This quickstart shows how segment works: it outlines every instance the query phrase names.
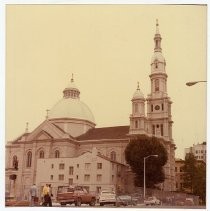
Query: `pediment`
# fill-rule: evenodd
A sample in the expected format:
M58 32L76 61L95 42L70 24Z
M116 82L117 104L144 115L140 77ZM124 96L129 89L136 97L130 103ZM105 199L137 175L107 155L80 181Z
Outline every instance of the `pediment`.
M61 139L65 137L66 137L66 133L60 130L48 121L45 121L40 125L33 131L30 134L27 138L27 141L40 140L44 140L57 139Z
M37 140L43 140L52 139L53 137L51 135L44 131L41 131L40 134L39 132L35 138Z

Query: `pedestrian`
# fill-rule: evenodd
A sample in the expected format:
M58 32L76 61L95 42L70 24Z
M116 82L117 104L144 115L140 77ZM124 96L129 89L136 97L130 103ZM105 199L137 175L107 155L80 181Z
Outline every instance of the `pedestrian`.
M37 202L38 196L37 198L38 192L37 188L35 184L33 184L30 188L30 192L29 190L30 196L30 200L31 198L30 202L30 206L35 206L35 202Z
M50 196L49 198L49 186L47 183L43 188L42 194L43 196L43 200L44 200L42 204L43 206L47 206L49 203L50 198L49 200Z
M49 184L49 206L52 207L52 201L51 197L53 197L51 184Z

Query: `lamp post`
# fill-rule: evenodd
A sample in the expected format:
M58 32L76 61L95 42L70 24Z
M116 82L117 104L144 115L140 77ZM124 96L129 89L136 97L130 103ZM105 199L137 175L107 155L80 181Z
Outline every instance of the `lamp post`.
M146 166L146 159L150 157L158 157L158 155L151 155L144 157L144 199L145 199L146 185L146 178L145 174Z
M187 82L186 85L188 86L192 86L198 83L203 82L208 82L206 81L190 81L192 82Z

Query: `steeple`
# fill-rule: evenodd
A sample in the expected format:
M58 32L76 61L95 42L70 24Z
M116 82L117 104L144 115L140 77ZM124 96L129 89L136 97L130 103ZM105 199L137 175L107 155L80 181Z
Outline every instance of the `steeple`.
M161 45L161 40L162 40L161 36L159 32L159 26L158 19L156 19L156 33L154 39L155 45L154 52L162 52Z
M78 88L75 86L74 81L73 75L72 73L72 77L70 81L70 84L64 89L63 94L64 94L63 97L66 98L79 99L80 92Z

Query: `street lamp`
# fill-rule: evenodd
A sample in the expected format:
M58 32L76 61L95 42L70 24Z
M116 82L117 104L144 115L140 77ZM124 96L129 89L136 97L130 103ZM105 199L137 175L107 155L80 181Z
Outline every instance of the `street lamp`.
M151 155L144 157L144 199L145 199L146 185L146 178L145 174L146 166L146 159L150 157L158 157L158 155Z
M192 86L198 83L203 82L208 82L206 81L193 81L191 82L187 82L186 85L188 86Z

